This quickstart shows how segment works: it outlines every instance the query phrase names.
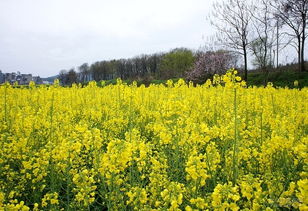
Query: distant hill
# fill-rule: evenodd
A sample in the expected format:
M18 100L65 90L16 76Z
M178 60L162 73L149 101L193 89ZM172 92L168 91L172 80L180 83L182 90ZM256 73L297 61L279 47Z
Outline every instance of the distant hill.
M54 82L54 80L59 76L57 75L53 76L51 76L46 78L42 78L43 81Z

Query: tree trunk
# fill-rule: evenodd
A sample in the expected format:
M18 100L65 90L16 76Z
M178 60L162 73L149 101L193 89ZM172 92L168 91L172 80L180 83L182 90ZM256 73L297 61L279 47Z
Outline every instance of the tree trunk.
M247 62L248 64L247 59L247 50L245 44L243 48L244 56L244 79L247 83L247 77L248 71L247 68L248 70L247 66Z
M277 38L276 36L277 41L276 58L277 62L276 60L276 68L278 68L279 64L279 23L277 18Z
M305 71L305 67L304 52L304 44L305 40L303 38L302 42L301 53L301 72L304 72Z
M304 57L305 43L306 36L305 32L306 26L306 18L304 15L303 20L303 29L301 41L302 41L301 46L302 44L301 51L301 72L304 72L305 70L305 61Z
M301 48L301 39L300 35L297 36L298 42L298 47L297 52L298 50L297 54L298 52L298 71L301 72L301 51L302 53Z

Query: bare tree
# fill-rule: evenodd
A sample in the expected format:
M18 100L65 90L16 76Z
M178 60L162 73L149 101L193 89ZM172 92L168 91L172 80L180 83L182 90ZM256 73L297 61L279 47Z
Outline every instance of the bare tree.
M269 67L272 66L272 52L275 41L275 19L273 15L272 7L270 5L270 0L256 0L250 10L252 17L252 24L254 28L254 32L255 38L254 36L252 43L251 41L250 48L255 58L254 61L255 64L259 69L267 74L269 73Z
M86 63L82 64L82 65L78 67L80 76L80 80L83 82L87 82L88 81L89 67L88 63Z
M289 30L285 33L295 40L295 45L292 45L296 48L298 55L299 71L305 71L304 60L305 42L307 37L306 32L307 20L308 4L308 0L275 0L275 4L271 4L276 10L276 16L281 19L284 24L288 26Z
M228 0L226 1L216 1L214 4L214 9L213 13L211 17L211 22L214 27L218 30L220 34L219 38L223 45L232 49L239 53L243 56L244 60L244 78L247 82L248 59L248 55L249 35L251 20L251 15L249 1L243 0Z

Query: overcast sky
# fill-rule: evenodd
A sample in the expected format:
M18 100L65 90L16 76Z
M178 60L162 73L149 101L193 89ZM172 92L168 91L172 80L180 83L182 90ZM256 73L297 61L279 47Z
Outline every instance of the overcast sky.
M128 58L145 53L163 52L178 47L185 47L197 49L205 43L203 38L214 33L206 19L211 9L212 0L112 0L0 0L0 71L5 72L13 72L31 73L43 77L55 75L62 69L67 69L78 66L85 62L92 63L96 61L123 58Z

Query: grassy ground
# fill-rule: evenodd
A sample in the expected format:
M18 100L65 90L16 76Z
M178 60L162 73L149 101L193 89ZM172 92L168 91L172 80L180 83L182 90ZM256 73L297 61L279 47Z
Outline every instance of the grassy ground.
M298 80L298 87L300 88L307 87L308 85L308 72L298 72L291 71L287 72L273 72L269 73L268 78L264 73L258 72L250 72L248 75L248 79L247 84L250 86L263 86L267 84L267 82L272 82L275 87L285 87L294 88L294 81ZM150 84L165 84L167 80L141 80L136 82L139 85L143 84L147 86ZM105 81L105 85L116 84L116 79L112 79L114 80L109 80ZM123 82L127 84L130 84L134 81L130 80L124 80ZM171 79L175 82L179 79Z
M265 81L272 82L275 87L285 87L294 88L294 81L297 80L298 82L298 87L302 88L303 87L308 86L308 72L271 72L273 73L269 73L267 81L266 79L266 75L263 73L250 73L248 76L248 82L247 80L248 85L253 85L262 86L263 84L267 82Z

